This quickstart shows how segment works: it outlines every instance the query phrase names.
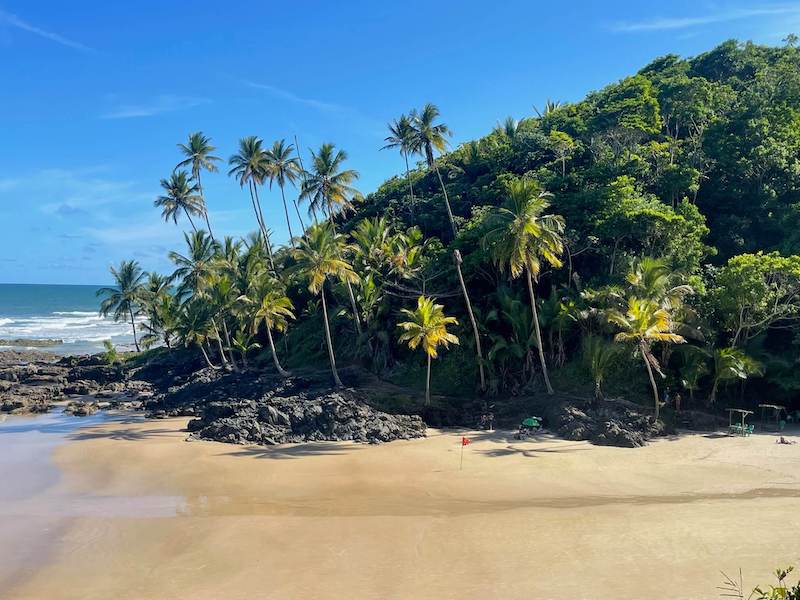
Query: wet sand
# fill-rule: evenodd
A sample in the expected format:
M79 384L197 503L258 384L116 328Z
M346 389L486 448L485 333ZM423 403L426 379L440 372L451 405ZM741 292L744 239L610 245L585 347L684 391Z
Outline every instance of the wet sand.
M185 442L184 419L92 425L75 433L54 454L62 476L58 483L16 505L16 519L46 518L51 528L47 555L0 593L2 599L123 599L470 598L718 598L722 570L734 575L742 567L746 586L769 581L773 568L800 561L800 445L780 446L770 434L743 438L691 435L662 440L640 449L603 448L546 437L518 443L505 432L467 434L474 440L464 451L464 469L459 471L460 433L430 430L428 439L371 446L342 443L318 443L268 448L237 447L209 442Z

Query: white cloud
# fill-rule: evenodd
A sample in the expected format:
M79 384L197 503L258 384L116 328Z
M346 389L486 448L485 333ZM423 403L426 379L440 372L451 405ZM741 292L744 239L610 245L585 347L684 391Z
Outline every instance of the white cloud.
M92 51L93 49L80 43L62 36L53 32L42 29L25 21L13 14L0 10L0 24L4 24L57 43L64 46L83 51Z
M619 22L612 26L613 31L621 33L629 33L655 31L677 30L706 25L762 17L796 15L800 14L800 6L794 5L767 5L759 8L735 8L700 16L674 17L658 17L632 22Z
M342 106L310 98L301 97L289 91L270 85L246 80L241 83L249 87L266 91L276 97L296 103L306 105L313 108L324 111L341 111L346 109Z
M101 115L101 119L121 119L146 117L193 108L202 105L207 104L211 101L205 98L201 98L171 95L167 94L158 96L147 102L135 104L124 104L120 105L106 113Z

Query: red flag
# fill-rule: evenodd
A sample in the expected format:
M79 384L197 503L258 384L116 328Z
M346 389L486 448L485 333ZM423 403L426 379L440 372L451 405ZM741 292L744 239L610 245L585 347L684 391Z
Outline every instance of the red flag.
M465 437L462 436L462 446L470 445L471 441L469 438Z

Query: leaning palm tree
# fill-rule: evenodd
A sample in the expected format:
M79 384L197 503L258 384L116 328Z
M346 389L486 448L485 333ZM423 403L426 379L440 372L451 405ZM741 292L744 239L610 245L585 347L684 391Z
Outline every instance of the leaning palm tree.
M535 181L518 178L509 184L506 205L495 209L489 216L489 230L484 239L501 270L508 268L512 278L517 278L525 272L540 362L546 387L549 394L553 394L544 354L534 286L538 279L543 261L555 267L563 265L560 258L564 248L563 239L565 224L561 216L543 213L549 206L549 194L543 191Z
M266 153L266 175L270 182L270 186L276 181L281 191L282 199L290 240L294 238L291 226L285 195L285 187L287 183L295 185L301 174L301 168L297 157L293 156L294 148L291 144L287 145L283 139L274 142L272 147ZM295 208L303 230L305 227L295 201Z
M221 159L211 154L216 148L211 143L210 138L202 134L202 132L196 132L189 135L187 144L177 144L178 148L185 157L175 168L176 171L183 168L191 167L192 180L196 181L198 191L204 202L204 211L203 215L210 234L213 238L213 233L211 227L201 181L201 170L206 170L210 172L216 172L218 169L215 163L220 161Z
M234 176L243 188L247 183L255 216L261 233L265 240L269 258L273 271L275 270L270 240L261 209L260 200L258 194L258 186L262 185L267 175L268 167L267 155L263 148L263 141L256 136L249 136L239 140L239 151L230 157L228 162L231 167L228 173L229 176Z
M414 152L415 135L415 131L410 118L404 114L387 125L390 135L385 138L386 144L380 149L399 149L400 153L404 160L406 171L406 178L409 186L410 196L410 210L412 222L414 218L414 208L415 200L412 180L410 174L410 170L408 156Z
M271 278L266 278L257 285L251 294L251 300L254 304L253 323L254 332L258 330L259 325L263 322L275 368L283 378L289 377L289 373L282 368L278 359L272 333L272 329L281 332L286 331L288 320L294 319L293 306L291 301L286 295L277 281Z
M308 282L308 288L311 293L320 295L323 309L324 327L331 369L336 386L343 386L336 367L335 356L329 322L325 286L328 277L332 276L348 282L356 282L358 278L351 265L341 258L341 249L337 241L337 236L331 223L324 223L312 226L306 231L306 236L299 241L299 245L293 252L293 256L297 263L295 268Z
M122 261L117 268L111 266L110 270L115 282L115 287L101 287L96 293L97 297L103 296L100 307L100 314L105 317L112 313L114 321L119 321L129 319L132 328L134 343L137 353L140 349L136 330L135 315L139 312L143 285L146 274L140 267L136 260Z
M613 338L618 342L634 342L645 364L652 389L655 406L655 419L659 419L660 405L658 391L653 371L664 377L659 364L653 353L651 347L654 342L671 343L684 343L685 339L680 335L673 333L674 325L669 311L651 300L629 297L625 311L614 309L608 310L607 317L609 323L616 325L621 331Z
M447 138L452 134L446 124L434 123L440 114L439 110L433 103L428 103L423 108L421 112L413 111L411 115L411 123L414 130L411 145L413 152L424 156L429 168L433 169L436 173L443 193L447 213L454 237L458 235L446 188L435 159L434 150L443 153L447 147Z
M427 368L425 402L429 405L430 399L431 361L438 357L438 349L441 344L447 349L450 343L459 344L458 338L447 331L447 325L457 324L457 320L453 317L444 314L442 305L435 304L433 300L419 295L416 310L401 309L402 314L407 317L409 321L399 322L398 327L403 330L399 338L399 342L406 342L412 350L421 345L427 356Z
M311 151L312 161L311 167L302 186L300 198L309 201L310 211L320 210L328 213L328 218L332 223L336 213L348 209L351 205L351 199L362 197L360 193L352 185L359 177L359 173L351 169L341 169L348 156L344 150L337 150L333 144L324 143L317 152Z
M162 216L165 221L172 220L176 225L181 212L186 215L194 231L198 231L191 216L201 216L205 214L205 204L202 197L198 192L198 186L192 183L184 170L172 174L168 179L161 179L160 184L164 191L154 202L154 206L162 209Z

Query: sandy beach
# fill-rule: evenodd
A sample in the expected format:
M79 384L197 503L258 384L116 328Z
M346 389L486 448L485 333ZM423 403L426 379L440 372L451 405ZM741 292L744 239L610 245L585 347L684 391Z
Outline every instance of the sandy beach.
M56 485L15 505L7 501L0 524L37 517L49 529L51 543L1 595L4 599L309 598L716 598L722 570L734 575L742 567L746 586L769 580L773 568L800 561L800 545L794 532L800 531L800 446L779 446L771 434L736 439L715 435L688 435L661 440L640 449L604 448L546 437L519 443L506 433L466 433L474 442L464 450L464 470L459 470L460 432L430 430L427 439L372 446L343 443L316 443L268 448L232 446L210 442L185 442L185 419L146 421L131 419L83 427L55 451L55 461L63 474Z

